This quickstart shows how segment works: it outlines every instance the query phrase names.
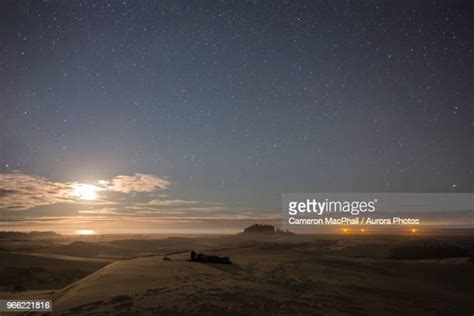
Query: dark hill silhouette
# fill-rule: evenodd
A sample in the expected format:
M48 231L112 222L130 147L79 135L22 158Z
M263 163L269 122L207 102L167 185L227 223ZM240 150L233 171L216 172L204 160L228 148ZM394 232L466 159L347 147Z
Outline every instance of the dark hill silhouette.
M18 239L39 238L51 238L61 236L55 232L51 231L33 231L29 232L11 231L0 231L0 239Z
M276 235L274 234L283 235L294 235L294 233L288 231L288 230L284 231L280 229L276 228L272 225L264 224L253 224L253 225L246 227L241 234L255 234Z

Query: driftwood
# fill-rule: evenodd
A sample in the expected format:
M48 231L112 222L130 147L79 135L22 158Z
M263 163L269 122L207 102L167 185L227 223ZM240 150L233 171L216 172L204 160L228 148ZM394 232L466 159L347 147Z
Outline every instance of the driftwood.
M229 260L229 257L221 257L213 255L208 255L201 253L197 253L193 251L191 251L190 256L190 260L188 261L207 263L229 264L233 263Z

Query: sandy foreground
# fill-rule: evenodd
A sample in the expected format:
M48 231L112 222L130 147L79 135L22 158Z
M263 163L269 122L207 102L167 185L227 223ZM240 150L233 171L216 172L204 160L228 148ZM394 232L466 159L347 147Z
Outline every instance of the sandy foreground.
M402 237L338 237L291 237L275 240L271 238L258 239L233 237L211 238L173 238L161 240L150 240L88 241L77 244L61 241L66 258L61 258L48 247L42 248L43 257L35 252L33 265L49 267L55 269L78 269L78 280L60 288L54 288L53 284L42 285L33 282L29 289L19 291L3 288L0 298L52 298L55 315L111 314L136 315L196 314L203 315L304 315L439 315L448 313L452 315L471 315L474 310L474 264L469 256L443 258L393 259L393 248L418 246L425 247L427 243L460 244L466 247L472 246L467 238L444 239L433 241L433 237L413 239ZM230 257L233 265L208 264L188 261L189 249ZM112 261L104 252L87 251L87 247L94 249L105 246L116 258L121 250L128 255ZM62 279L67 276L51 272L50 276ZM145 252L133 257L133 250ZM9 265L2 261L3 272ZM71 258L71 252L83 255ZM6 256L20 256L16 254L1 253ZM102 258L98 261L91 261L91 257ZM27 262L26 258L16 258L21 262ZM171 260L163 260L165 254Z

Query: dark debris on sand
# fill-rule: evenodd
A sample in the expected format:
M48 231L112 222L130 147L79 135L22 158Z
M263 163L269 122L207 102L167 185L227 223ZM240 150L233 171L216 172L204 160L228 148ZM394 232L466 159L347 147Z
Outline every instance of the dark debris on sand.
M229 264L233 263L229 260L229 257L221 257L214 255L208 255L201 253L196 253L195 251L191 251L190 256L190 260L188 261L207 263Z

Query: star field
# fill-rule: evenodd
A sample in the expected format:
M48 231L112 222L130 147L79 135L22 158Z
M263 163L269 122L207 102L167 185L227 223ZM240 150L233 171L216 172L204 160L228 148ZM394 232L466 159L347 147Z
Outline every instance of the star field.
M200 199L264 210L279 208L281 192L472 192L472 151L473 53L472 32L473 4L468 1L202 1L195 2L153 1L3 1L0 5L0 74L0 174L15 170L60 181L109 179L118 174L145 173L168 177L173 180L175 193L179 198Z

